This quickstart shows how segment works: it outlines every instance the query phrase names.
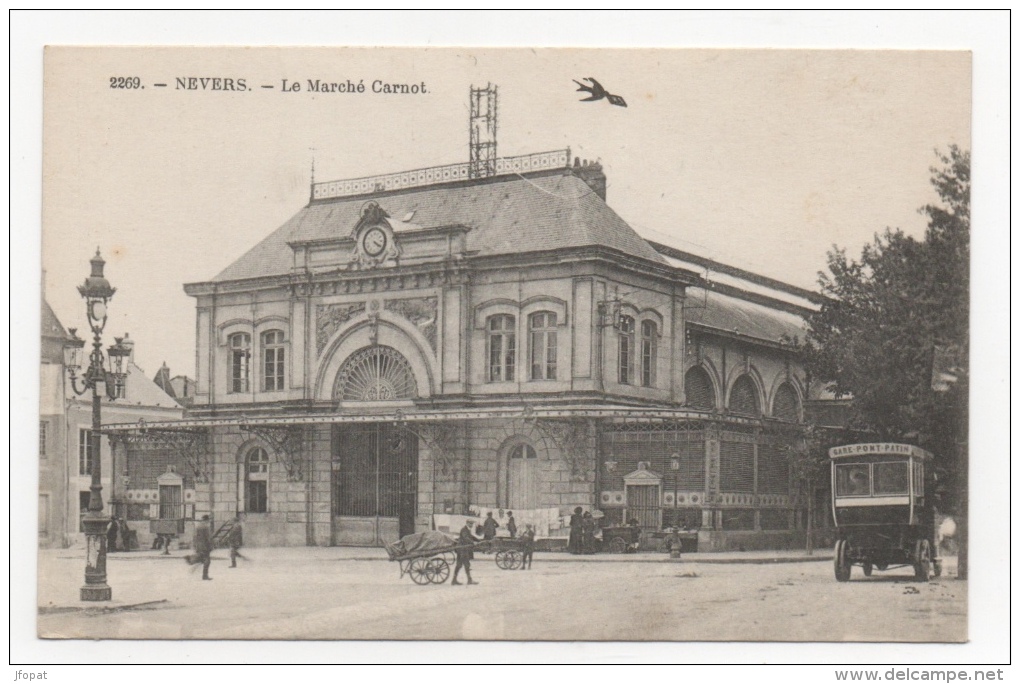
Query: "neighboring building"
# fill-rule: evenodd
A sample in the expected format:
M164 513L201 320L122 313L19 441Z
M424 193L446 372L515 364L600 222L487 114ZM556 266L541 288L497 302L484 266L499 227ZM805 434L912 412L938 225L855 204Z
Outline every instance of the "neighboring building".
M70 337L44 298L41 303L41 349L40 382L38 539L39 547L60 547L65 545L69 536L66 519L63 514L67 497L68 483L65 396L66 373L64 369L64 347Z
M91 390L80 396L74 393L63 362L63 347L70 337L48 304L42 301L42 320L41 399L39 443L40 473L39 498L39 546L44 547L64 547L85 542L81 527L81 513L87 508L91 482L91 468L95 458L91 448L92 411ZM176 402L147 378L145 372L133 363L133 352L127 363L125 397L117 400L102 398L102 416L104 421L119 423L146 421L156 422L183 418L183 410ZM119 449L113 450L108 438L102 440L101 457L103 496L106 511L134 520L132 505L139 488L137 479L133 482L125 460ZM132 345L131 340L125 336L125 344Z
M153 382L183 407L187 407L192 404L195 392L196 384L194 380L183 375L171 376L169 367L164 362L153 378Z
M650 532L675 523L698 528L701 549L787 545L802 537L803 506L791 477L787 449L800 432L807 393L804 370L790 340L804 337L804 316L818 301L811 292L644 240L606 204L606 178L600 165L579 162L567 150L495 160L495 175L475 179L467 164L313 185L309 204L212 280L184 287L197 302L197 387L187 419L146 426L114 425L140 463L145 445L171 445L180 485L196 504L186 517L210 512L217 524L243 510L246 542L256 545L376 545L433 525L433 514L464 513L471 507L601 509L612 523L635 519Z

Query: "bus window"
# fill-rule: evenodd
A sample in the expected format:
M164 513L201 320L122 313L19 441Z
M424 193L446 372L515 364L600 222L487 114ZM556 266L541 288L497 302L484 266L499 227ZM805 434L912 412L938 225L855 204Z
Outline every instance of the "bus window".
M887 462L874 464L874 491L876 495L904 494L908 493L909 474L908 463L904 462Z
M870 496L870 481L869 466L865 464L836 465L836 496Z

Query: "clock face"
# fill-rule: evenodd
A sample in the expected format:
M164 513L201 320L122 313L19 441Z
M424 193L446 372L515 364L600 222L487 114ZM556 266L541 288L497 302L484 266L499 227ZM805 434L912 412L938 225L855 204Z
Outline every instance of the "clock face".
M365 234L362 242L364 251L370 256L377 257L383 252L386 247L388 239L386 233L381 229L377 227L369 229Z

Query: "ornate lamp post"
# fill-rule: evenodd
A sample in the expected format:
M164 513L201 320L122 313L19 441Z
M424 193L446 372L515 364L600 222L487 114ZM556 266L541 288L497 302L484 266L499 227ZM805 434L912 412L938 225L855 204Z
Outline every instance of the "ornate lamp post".
M65 364L68 369L73 391L80 395L92 390L92 425L90 450L92 454L90 494L88 508L83 520L83 525L87 539L85 581L79 593L82 601L107 601L112 599L112 591L106 582L107 527L109 522L103 511L101 476L101 398L103 393L113 400L124 396L125 377L124 362L131 350L119 341L108 350L112 368L108 370L102 349L102 334L107 318L107 304L116 291L103 276L104 262L97 247L96 255L91 259L91 274L78 289L86 304L87 319L93 334L93 348L79 389L77 374L82 364L84 341L77 337L75 328L70 330L72 339L65 347Z

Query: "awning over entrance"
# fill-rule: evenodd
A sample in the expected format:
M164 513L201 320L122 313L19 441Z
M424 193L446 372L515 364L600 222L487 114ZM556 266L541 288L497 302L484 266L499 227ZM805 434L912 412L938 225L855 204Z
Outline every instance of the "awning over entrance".
M151 429L155 430L196 429L218 427L244 427L360 423L457 421L499 419L605 419L623 422L657 422L665 420L721 420L734 424L759 425L760 420L735 416L723 416L707 411L670 409L653 409L629 406L600 405L596 406L518 407L501 409L485 408L443 409L396 408L388 410L375 407L362 413L291 413L275 416L258 415L160 421L106 424L102 427L105 432L112 433Z

